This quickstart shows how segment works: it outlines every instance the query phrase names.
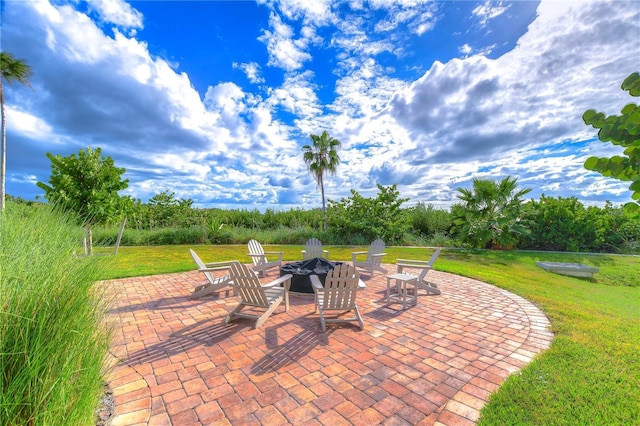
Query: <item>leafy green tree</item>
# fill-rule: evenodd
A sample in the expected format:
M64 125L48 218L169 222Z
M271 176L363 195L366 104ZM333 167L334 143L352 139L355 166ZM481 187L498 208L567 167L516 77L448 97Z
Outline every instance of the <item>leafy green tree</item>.
M324 177L326 174L335 175L337 167L340 163L340 159L337 152L341 145L340 141L328 135L325 130L321 135L310 135L313 144L303 146L303 157L309 171L314 177L321 190L323 219L324 228L326 231L326 207L324 185Z
M498 182L484 179L473 179L473 189L458 188L458 197L463 203L452 206L454 229L461 241L476 248L510 248L514 246L522 235L526 235L529 231L524 215L523 197L530 192L531 188L517 190L517 179L509 176Z
M0 79L0 100L1 122L1 133L0 168L0 211L4 210L5 204L5 187L6 165L6 127L5 104L3 85L2 81L3 79L10 83L14 81L30 86L29 79L32 75L32 71L31 67L21 60L15 59L9 52L0 52L0 71L2 75Z
M130 197L121 197L118 192L128 187L128 180L122 180L121 176L125 173L125 169L116 167L112 158L102 156L100 147L94 150L87 146L87 150L79 150L78 155L72 154L66 157L59 155L46 154L51 161L52 174L48 184L41 182L37 182L38 187L43 189L47 200L58 207L76 214L81 224L86 228L89 241L89 250L92 251L92 227L97 224L108 222L118 215L124 215L134 202Z
M351 190L352 196L346 199L342 198L338 203L329 199L328 219L331 231L345 238L350 238L355 241L360 240L360 242L367 243L376 238L380 237L388 244L393 244L401 242L405 232L410 228L410 222L406 216L406 211L401 208L401 204L409 199L399 198L399 193L395 184L387 187L378 184L379 193L376 198L364 198L356 190Z
M194 211L192 207L193 203L191 199L176 198L175 193L165 190L153 196L149 199L150 215L150 222L156 227L162 228L171 227L187 227L192 226L198 222Z
M628 203L626 208L636 213L640 207L640 157L640 105L630 103L621 110L622 115L613 115L605 117L604 113L598 112L592 109L586 111L583 115L583 119L586 124L598 129L598 138L603 142L608 142L624 148L624 156L600 157L591 157L587 159L584 165L586 169L596 171L605 176L625 181L631 181L629 188L632 192L632 198L637 203ZM628 91L630 95L635 97L640 96L640 74L636 72L627 77L621 85L622 90Z

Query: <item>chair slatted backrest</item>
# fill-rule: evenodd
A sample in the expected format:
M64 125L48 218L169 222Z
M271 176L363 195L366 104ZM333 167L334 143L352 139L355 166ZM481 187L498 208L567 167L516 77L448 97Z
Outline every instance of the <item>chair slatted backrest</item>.
M312 238L307 241L305 247L305 254L304 258L307 259L319 258L323 257L322 243L316 238Z
M256 256L251 256L254 265L257 265L266 262L266 256L263 248L261 244L256 240L250 240L248 243L248 249L250 254L255 255L262 255L262 257Z
M243 304L252 306L265 307L269 306L268 300L262 287L259 279L255 273L246 265L239 262L233 262L230 267L230 277L233 283L232 285L240 296Z
M381 256L375 256L384 253L385 248L385 244L383 240L379 239L375 239L370 245L369 250L367 254L367 258L366 263L381 263Z
M214 282L214 278L211 272L202 270L207 268L203 261L200 258L195 252L193 249L189 249L191 256L201 272L203 272L209 282L213 283Z
M423 281L424 278L429 271L433 266L433 265L437 259L441 250L441 247L438 247L431 257L427 264L428 267L429 265L429 268L424 268L418 277L418 281Z
M325 280L324 290L321 290L324 296L322 300L322 308L327 310L336 309L352 309L355 305L358 288L359 278L359 273L355 267L347 263L343 263L330 271Z

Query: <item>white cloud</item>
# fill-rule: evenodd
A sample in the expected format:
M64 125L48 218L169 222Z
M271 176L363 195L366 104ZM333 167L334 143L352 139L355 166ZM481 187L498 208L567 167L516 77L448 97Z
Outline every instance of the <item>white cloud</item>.
M474 9L472 13L479 18L480 25L484 27L489 23L489 21L503 14L510 7L504 5L503 1L498 1L486 0L484 4L478 6Z
M267 4L273 9L277 9L290 20L296 20L301 19L306 25L310 23L316 26L321 26L326 25L335 19L334 15L331 9L335 2L332 0L316 0L312 1L304 0L287 0L281 1L275 0L271 1L267 0L258 0L258 3Z
M34 175L14 175L16 174L12 175L11 180L13 182L30 184L35 186L37 184L38 180L36 176Z
M462 53L466 56L468 56L473 50L470 45L469 45L465 43L465 44L460 47L459 50Z
M277 150L291 147L289 139L287 126L282 125L276 121L267 107L260 106L253 109L252 114L252 122L250 127L251 133L251 139L254 145L260 145L265 150L259 155L272 159L278 155L278 151L272 151L275 149ZM275 163L269 162L267 167L273 168Z
M36 2L33 6L41 16L47 32L47 45L50 49L74 62L85 63L92 63L103 60L112 53L103 43L105 37L103 32L85 15L76 11L70 6L55 7L47 2Z
M265 81L264 77L263 77L261 72L261 68L259 64L255 62L243 63L238 63L234 62L232 67L241 69L246 75L250 82L255 84L264 83Z
M375 56L387 51L399 57L404 48L403 44L406 40L396 35L389 35L387 32L395 29L396 24L386 26L378 27L382 24L379 22L375 24L368 22L367 16L359 15L354 15L345 18L336 24L338 30L332 37L330 45L339 49L338 58L343 62L347 62L360 56ZM379 32L382 34L375 34Z
M142 14L127 3L122 0L87 0L87 2L93 9L97 11L102 21L115 24L127 28L139 29L143 28L143 18Z
M311 55L305 51L308 45L309 40L304 38L294 39L294 36L292 27L283 22L277 14L271 13L269 21L272 31L268 30L264 30L262 36L258 39L266 44L269 55L268 65L282 68L287 71L294 71L302 67L305 62L311 60Z
M305 132L309 130L304 123L322 114L322 108L315 92L316 86L312 82L313 74L310 70L294 76L287 76L281 87L272 90L266 102L269 106L276 108L281 107L288 112L294 114Z
M513 50L494 60L475 50L473 40L459 39L466 58L434 63L421 78L411 80L407 71L431 64L403 61L416 52L410 45L436 25L440 3L380 1L344 3L294 1L288 2L264 1L270 9L269 27L256 44L268 53L268 64L286 72L275 72L253 57L235 57L226 65L242 70L252 84L242 87L242 80L215 79L202 98L193 86L189 69L182 70L152 53L148 44L125 30L138 27L136 11L119 2L94 6L103 21L117 25L107 33L71 5L53 6L45 2L8 2L2 40L28 48L24 54L38 71L33 78L34 92L8 108L11 134L26 151L53 141L66 151L85 145L104 146L107 155L117 155L117 165L127 168L131 194L144 198L166 188L210 205L287 208L287 203L317 206L321 201L302 161L300 149L310 135L326 130L343 142L339 172L326 183L328 198L348 197L351 187L366 196L376 196L376 183L399 183L402 196L444 207L455 200L455 187L470 185L471 178L517 175L522 183L546 191L567 194L625 194L625 184L587 174L582 165L587 156L613 153L606 143L580 143L596 134L580 120L581 113L589 107L616 114L629 99L619 86L623 78L637 68L638 10L627 3L540 3L537 16ZM514 4L487 3L473 11L491 32L494 18ZM35 174L18 171L12 179ZM313 61L317 51L325 66ZM384 20L370 19L386 13Z
M53 132L53 128L41 118L20 110L16 109L10 105L5 105L6 121L8 129L23 135L26 137L36 139L41 139L50 138Z
M630 28L626 31L614 31L608 21L593 27L593 18L612 8L611 4L594 3L588 5L576 5L558 15L553 8L540 7L540 18L530 25L528 33L520 39L517 48L495 60L475 56L462 60L453 60L445 64L435 63L430 70L404 93L395 97L389 112L412 133L413 137L426 147L437 143L438 153L431 159L437 161L458 161L475 158L494 158L512 150L550 140L559 142L585 132L585 127L580 118L582 113L591 106L602 105L603 100L621 105L623 95L619 89L614 89L634 67L632 56L618 46L631 45L638 31L638 24L631 25L633 12L629 12L625 6L617 4L611 18ZM602 63L602 54L608 51L606 63ZM606 31L605 36L594 37L600 31ZM589 86L589 92L579 89Z
M191 179L200 180L204 180L210 171L210 167L206 164L202 164L202 159L195 155L195 152L191 152L186 155L182 152L180 155L171 153L166 153L150 154L150 162L161 168L163 168L170 164L175 171L189 175Z
M361 117L366 116L373 120L375 115L382 111L396 92L406 87L406 83L400 80L383 76L380 66L370 59L363 63L360 69L340 79L336 83L336 92L337 96L336 100L332 103L331 108L342 113L352 117Z
M246 110L241 101L245 98L245 94L239 86L231 82L224 82L212 87L210 86L206 92L204 101L208 108L212 110L219 111L223 114L231 117L239 115Z
M428 16L429 20L424 18L412 25L411 26L411 27L415 33L419 36L433 29L435 25L435 21L429 18L431 18L432 17Z
M406 25L410 30L418 35L422 35L425 32L433 28L437 20L434 12L437 6L432 2L420 1L410 2L373 2L373 6L382 9L387 9L387 17L377 22L374 27L376 32L389 32L394 30L401 26Z

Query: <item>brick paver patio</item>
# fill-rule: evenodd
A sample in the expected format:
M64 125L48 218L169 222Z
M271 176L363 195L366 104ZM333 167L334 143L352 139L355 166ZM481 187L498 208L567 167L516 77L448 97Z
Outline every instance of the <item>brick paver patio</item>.
M104 282L114 294L114 307L110 312L116 331L112 352L116 363L109 376L109 383L115 395L116 410L112 426L151 425L301 425L473 425L489 395L511 374L526 365L535 355L548 347L553 337L546 316L531 303L516 295L479 281L431 270L428 278L442 289L442 295L420 295L417 305L403 310L400 304L385 303L386 279L382 273L372 278L363 276L368 288L358 296L358 304L365 323L363 332L354 324L332 325L322 334L318 315L314 313L312 296L291 294L291 309L285 314L283 303L260 329L254 330L248 320L238 320L223 326L222 319L238 303L230 289L196 300L188 299L195 285L203 283L203 276L195 271ZM384 265L391 274L396 265Z

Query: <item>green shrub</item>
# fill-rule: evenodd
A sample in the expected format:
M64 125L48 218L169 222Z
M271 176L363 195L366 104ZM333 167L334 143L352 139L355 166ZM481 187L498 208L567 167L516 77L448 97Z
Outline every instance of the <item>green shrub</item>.
M211 242L209 233L206 228L199 226L195 226L187 228L161 228L154 230L139 230L126 227L121 240L121 245L128 246L186 244L203 244ZM101 227L94 229L93 236L95 246L114 246L120 229L119 227L112 226L110 227Z
M517 178L508 176L499 181L474 178L472 182L472 188L457 188L458 196L461 202L453 205L451 209L454 227L452 230L462 243L474 248L488 248L511 249L520 241L522 237L531 234L527 222L523 217L527 209L523 206L523 197L530 192L531 188L519 189L517 185Z
M329 200L329 207L327 211L327 222L332 232L341 235L348 240L362 240L368 244L376 238L381 238L389 245L401 244L404 234L409 230L410 225L407 219L407 211L400 208L401 204L409 199L401 199L395 185L387 187L378 184L379 193L376 198L364 198L356 190L351 190L352 196L348 198L343 198L338 202Z
M412 229L414 233L420 234L426 237L431 237L437 234L441 234L446 235L453 225L451 213L449 211L435 208L432 204L426 205L422 203L418 203L415 207L411 208L408 212Z
M95 411L103 391L103 370L110 337L104 321L105 303L96 281L104 272L101 264L107 259L96 257L78 257L74 252L81 251L82 230L60 215L53 213L48 206L30 207L9 202L5 211L0 214L0 344L0 425L95 425Z
M543 194L539 201L533 201L527 204L529 211L531 234L522 240L523 247L534 249L559 251L622 252L629 252L640 240L640 219L630 216L620 207L614 207L608 201L603 208L592 206L587 208L575 197L564 198L560 197L554 198L548 197Z
M435 233L425 242L424 246L433 247L458 247L459 245L458 241L443 233Z
M322 212L318 209L304 210L299 208L286 211L278 211L268 208L263 214L256 209L252 210L241 209L231 210L215 208L203 209L192 208L193 200L178 198L174 192L164 191L151 197L148 204L136 202L129 213L129 226L137 230L156 230L166 228L189 228L197 226L208 226L212 222L223 224L227 226L255 229L268 229L310 227L320 230L322 222Z
M133 219L129 220L121 241L122 246L193 244L245 244L252 238L267 244L285 244L302 245L311 237L319 238L324 245L347 245L368 246L374 238L381 237L388 245L457 247L462 245L466 230L457 240L451 233L454 213L419 203L414 207L403 209L399 205L406 200L399 198L399 193L392 187L381 187L377 198L364 198L354 191L351 198L329 203L328 218L329 225L326 231L321 231L322 213L318 208L307 211L296 209L278 212L269 209L263 214L255 210L191 209L190 219L180 226L144 228ZM624 209L607 204L603 208L595 207L586 208L575 198L550 198L543 195L540 200L524 203L521 207L523 220L510 218L499 218L494 221L475 221L473 216L461 215L460 225L469 231L482 234L482 228L514 230L521 230L516 246L520 248L544 250L637 253L640 246L640 219L625 214ZM93 233L94 245L115 246L121 223L95 227ZM461 210L457 204L452 210Z
M595 232L592 225L586 222L584 205L575 197L565 198L561 197L555 198L547 197L543 194L539 201L533 201L528 204L531 222L531 233L529 237L524 239L524 247L544 250L561 251L578 251L586 249L585 244L587 237L591 239L595 238Z

